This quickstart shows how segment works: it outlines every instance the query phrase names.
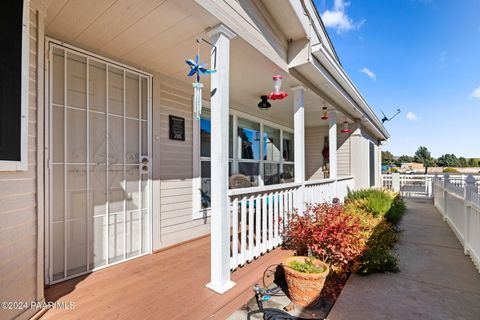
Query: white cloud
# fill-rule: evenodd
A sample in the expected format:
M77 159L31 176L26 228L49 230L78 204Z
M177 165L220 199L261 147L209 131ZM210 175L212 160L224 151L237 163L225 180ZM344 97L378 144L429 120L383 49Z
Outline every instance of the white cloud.
M324 24L327 27L335 29L338 34L348 31L357 29L361 27L366 20L363 20L356 22L352 19L346 14L345 10L350 4L350 2L346 2L343 0L335 0L334 5L332 10L327 10L320 15Z
M366 67L363 68L359 70L359 71L363 73L369 77L371 79L375 81L376 81L377 77L376 79L376 74L372 71Z
M406 119L412 121L416 121L418 118L416 114L412 112L409 111L406 115Z
M480 99L480 87L478 87L470 94L469 99L471 100L476 99Z

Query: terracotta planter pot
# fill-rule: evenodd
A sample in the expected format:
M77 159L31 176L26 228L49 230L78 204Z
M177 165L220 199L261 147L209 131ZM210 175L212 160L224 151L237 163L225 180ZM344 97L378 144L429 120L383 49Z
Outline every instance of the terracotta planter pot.
M329 269L328 265L320 260L316 259L313 260L313 264L318 267L323 268L325 272L312 274L308 273L303 273L295 270L289 266L290 262L295 261L304 262L309 257L301 256L293 256L284 260L283 265L290 298L294 303L303 306L314 304L318 300L325 281L329 273Z

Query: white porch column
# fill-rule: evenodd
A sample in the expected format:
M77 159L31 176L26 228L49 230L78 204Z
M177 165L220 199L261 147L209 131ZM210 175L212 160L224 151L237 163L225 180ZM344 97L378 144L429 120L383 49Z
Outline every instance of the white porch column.
M291 88L294 94L294 176L296 183L304 183L305 179L305 128L304 113L305 115L304 106L304 96L306 89L302 86L299 86ZM303 193L303 186L298 193L297 200L295 204L298 209L303 209L304 200Z
M329 178L337 179L337 128L336 111L330 111L328 116L329 122Z
M232 288L235 284L230 279L230 216L228 192L229 130L229 74L230 52L230 40L236 35L225 26L221 24L209 30L206 34L210 37L210 41L217 49L216 73L211 74L211 89L214 93L211 99L211 281L206 286L221 294ZM211 68L215 63L212 58Z

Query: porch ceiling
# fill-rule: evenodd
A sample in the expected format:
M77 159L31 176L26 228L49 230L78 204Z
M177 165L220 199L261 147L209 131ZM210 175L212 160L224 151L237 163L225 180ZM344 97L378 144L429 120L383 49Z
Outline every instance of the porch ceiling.
M192 0L175 1L171 0L107 0L103 1L91 0L76 1L72 0L47 0L46 34L62 41L153 73L157 72L186 83L191 83L193 79L186 77L188 69L184 60L195 56L197 47L195 39L205 37L205 30L220 22ZM289 88L301 84L290 75L286 75L282 88L288 92L291 96L281 101L273 101L271 110L261 111L256 107L261 95L269 93L273 88L272 75L283 72L277 66L240 37L236 37L231 42L231 87L230 96L233 108L288 126L293 126L293 94ZM320 118L324 101L312 91L308 91L305 96L306 114L306 126L322 125ZM210 47L203 42L200 46L201 60L209 63ZM209 81L207 77L205 83L205 93L210 91Z

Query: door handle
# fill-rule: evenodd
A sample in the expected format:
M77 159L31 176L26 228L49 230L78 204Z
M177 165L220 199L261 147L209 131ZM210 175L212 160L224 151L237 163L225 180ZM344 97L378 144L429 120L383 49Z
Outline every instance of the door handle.
M147 165L149 163L149 159L147 157L143 157L141 163L142 164Z

